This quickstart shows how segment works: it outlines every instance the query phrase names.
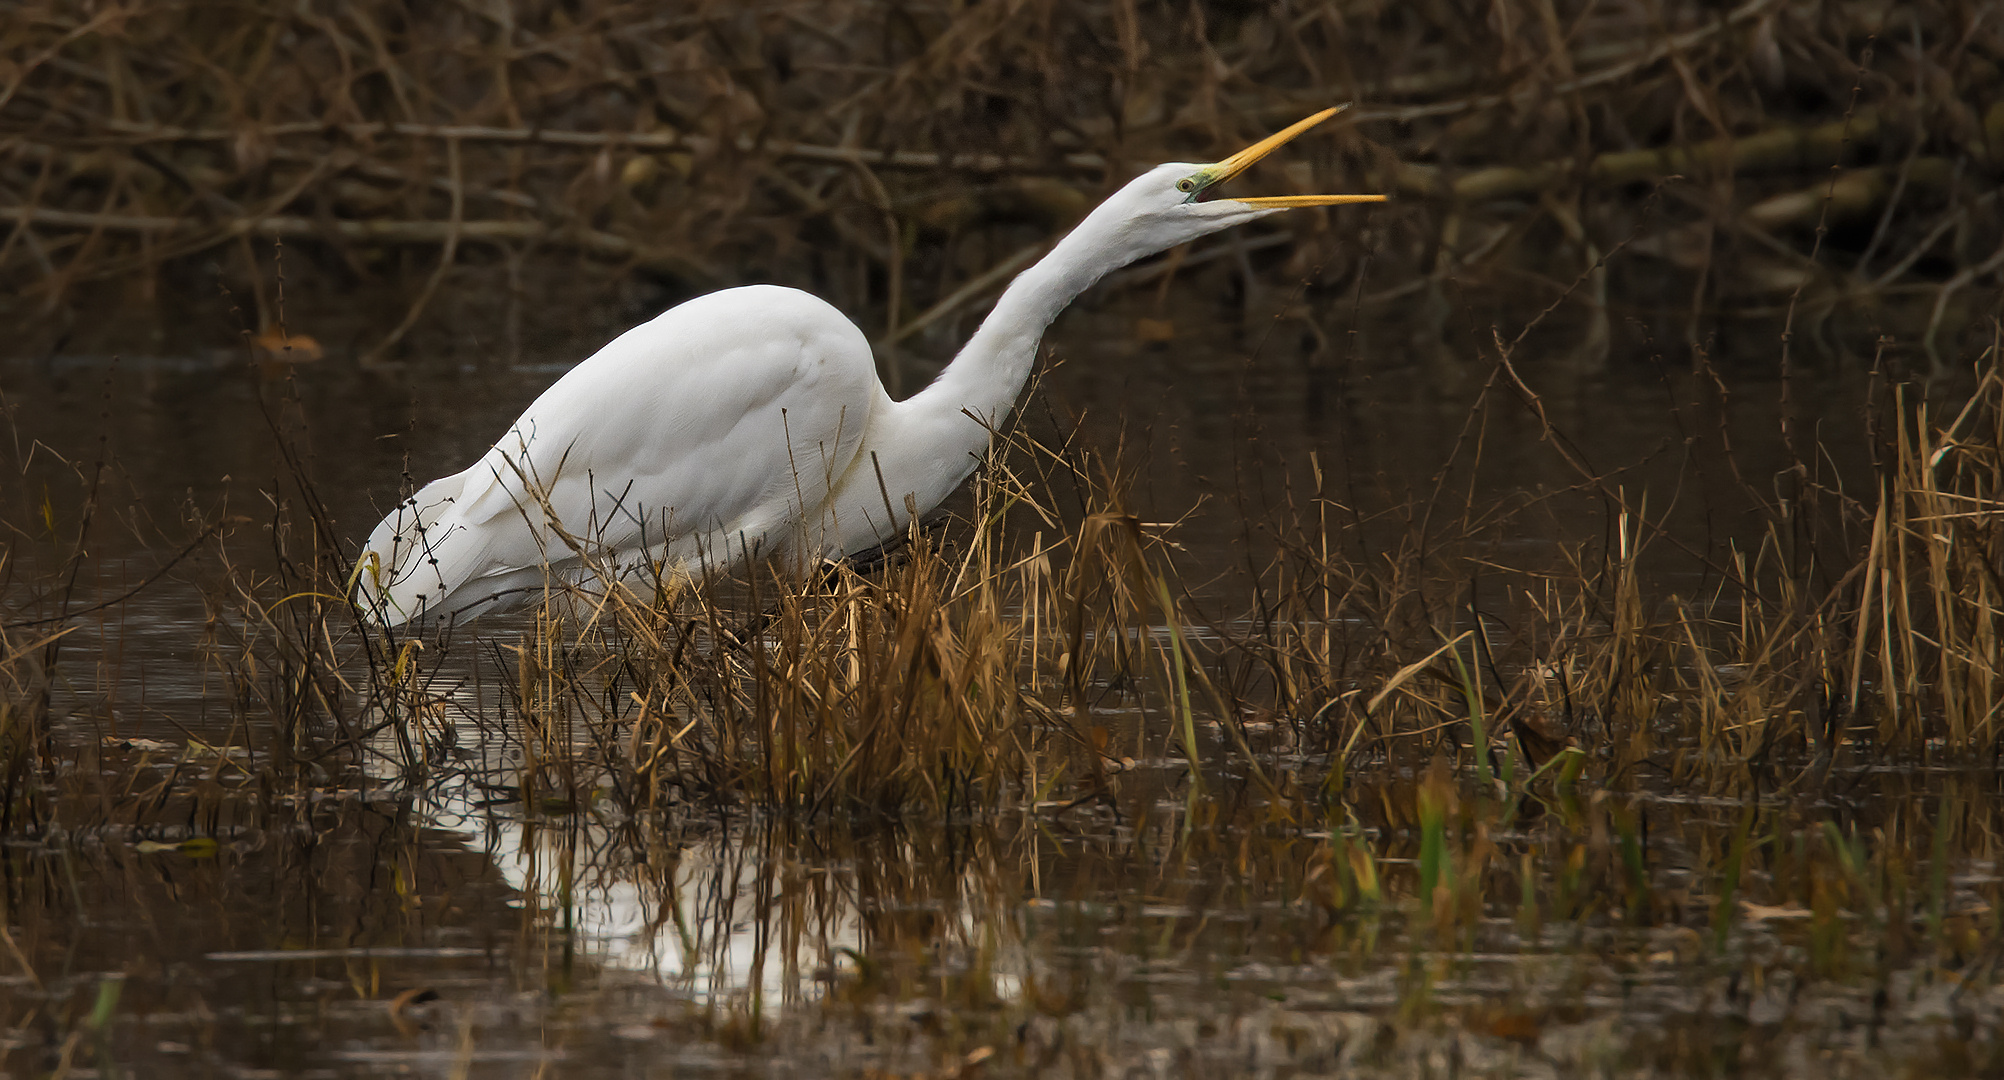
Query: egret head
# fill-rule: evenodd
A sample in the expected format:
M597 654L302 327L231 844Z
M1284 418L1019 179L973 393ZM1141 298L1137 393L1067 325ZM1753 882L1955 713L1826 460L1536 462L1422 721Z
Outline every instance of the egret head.
M1338 106L1319 112L1216 163L1168 163L1153 168L1129 183L1089 216L1088 224L1109 228L1130 251L1127 258L1139 258L1231 226L1293 208L1385 201L1385 195L1297 195L1258 197L1233 197L1222 194L1222 185L1291 140L1348 107Z

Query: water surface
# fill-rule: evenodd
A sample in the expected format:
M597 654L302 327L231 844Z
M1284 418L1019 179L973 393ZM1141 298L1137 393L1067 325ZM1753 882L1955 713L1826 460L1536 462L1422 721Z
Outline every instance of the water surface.
M1932 926L1981 928L1997 889L1994 777L1875 771L1848 761L1835 794L1804 801L1758 785L1705 800L1653 788L1471 809L1458 842L1486 868L1466 910L1426 917L1418 900L1417 774L1392 768L1305 818L1278 813L1228 769L1195 805L1180 760L1141 759L1110 795L969 820L785 822L755 815L630 817L595 797L569 807L525 806L510 785L522 738L501 723L457 732L422 783L379 765L273 801L237 782L273 733L248 729L216 664L205 596L221 569L200 553L72 635L55 701L58 734L88 778L62 785L64 831L10 836L5 857L5 1060L10 1071L186 1076L1070 1075L1074 1076L1575 1075L1596 1069L1825 1077L1980 1058L2004 1004L1998 988L1888 929L1886 951L1828 944L1829 922L1791 903L1807 870L1788 859L1824 829L1912 845L1944 814L1965 822ZM1129 464L1134 508L1148 521L1178 520L1185 580L1224 611L1236 600L1232 574L1263 552L1253 521L1316 491L1361 520L1409 505L1518 507L1496 542L1536 552L1609 544L1611 505L1583 486L1582 461L1703 555L1758 541L1757 507L1796 464L1779 424L1785 393L1795 432L1855 432L1871 386L1864 371L1829 361L1783 387L1761 356L1740 357L1727 394L1625 333L1607 363L1521 361L1566 454L1520 398L1482 394L1491 364L1375 321L1350 337L1339 312L1258 315L1195 302L1176 310L1177 337L1137 329L1164 312L1122 301L1084 307L1061 322L1023 422L1042 439L1080 438ZM360 539L403 484L463 468L576 356L556 348L503 368L473 350L395 372L360 372L340 351L315 364L261 366L234 350L167 340L149 355L62 354L0 361L19 453L84 481L46 489L53 520L74 523L98 461L110 463L74 607L128 592L207 522L254 542L294 489L274 432L284 432L344 537ZM1721 859L1750 805L1771 837L1723 939L1711 934ZM1806 462L1832 488L1868 477L1870 446L1842 433ZM1384 893L1370 904L1329 892L1356 849L1370 852ZM1638 877L1623 877L1620 834L1640 817L1649 824ZM1695 594L1706 584L1700 561L1666 557L1657 572ZM922 341L901 358L912 385L951 348ZM37 536L14 567L25 578L46 570L60 549ZM1344 542L1380 542L1368 524Z

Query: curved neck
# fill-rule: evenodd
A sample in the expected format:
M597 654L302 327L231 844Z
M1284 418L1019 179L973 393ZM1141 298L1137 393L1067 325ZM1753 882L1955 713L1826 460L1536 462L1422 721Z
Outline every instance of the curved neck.
M1042 335L1054 319L1076 296L1108 273L1136 259L1142 252L1129 250L1116 230L1108 230L1091 215L1043 258L1015 278L973 336L933 382L905 403L927 411L957 416L963 411L973 413L991 427L1006 419L1030 373ZM970 432L976 446L985 442L985 431Z

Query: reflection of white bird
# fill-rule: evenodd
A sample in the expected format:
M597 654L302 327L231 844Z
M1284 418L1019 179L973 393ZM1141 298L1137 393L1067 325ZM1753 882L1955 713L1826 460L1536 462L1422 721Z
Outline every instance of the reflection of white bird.
M1215 187L1337 111L1329 108L1215 164L1164 163L1132 181L1092 212L1043 259L1017 276L960 354L928 387L903 402L890 400L877 377L865 335L829 304L799 290L770 286L737 287L691 300L620 336L546 390L478 463L427 485L376 527L363 554L357 599L386 625L433 615L461 619L534 599L548 574L586 576L585 555L604 567L722 565L752 556L839 557L894 539L914 515L932 510L970 474L1025 383L1044 329L1073 298L1108 272L1175 245L1288 208L1380 200L1383 196L1313 195L1237 199L1217 197Z

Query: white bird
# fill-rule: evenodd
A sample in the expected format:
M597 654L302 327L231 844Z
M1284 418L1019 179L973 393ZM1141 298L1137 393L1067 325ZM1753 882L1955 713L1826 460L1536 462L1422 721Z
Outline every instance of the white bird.
M974 470L1027 380L1044 330L1074 297L1110 271L1192 239L1291 208L1383 200L1381 195L1218 196L1215 188L1340 109L1326 109L1217 163L1158 165L1115 192L1037 263L1016 277L964 348L930 385L904 401L892 401L877 378L871 347L863 332L829 304L803 291L764 284L728 289L690 300L619 336L545 390L476 464L424 486L380 522L359 558L356 601L382 626L436 618L461 620L534 601L552 576L580 583L597 574L680 572L731 565L747 558L840 558L898 537L912 518L936 507Z

